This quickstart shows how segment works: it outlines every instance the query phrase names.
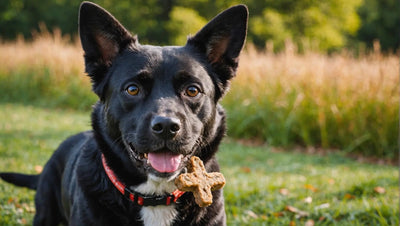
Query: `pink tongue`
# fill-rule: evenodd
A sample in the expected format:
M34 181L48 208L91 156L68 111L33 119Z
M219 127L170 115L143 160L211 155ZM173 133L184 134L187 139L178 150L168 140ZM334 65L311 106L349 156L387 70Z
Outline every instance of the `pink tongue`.
M170 153L149 153L148 155L148 159L152 167L156 170L163 173L165 172L170 173L168 172L173 172L177 170L179 166L181 161L182 155L178 155Z

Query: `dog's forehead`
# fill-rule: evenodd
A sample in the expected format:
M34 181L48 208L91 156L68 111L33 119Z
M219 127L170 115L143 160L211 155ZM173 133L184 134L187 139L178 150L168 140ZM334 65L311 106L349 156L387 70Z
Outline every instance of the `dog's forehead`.
M167 46L163 47L157 46L145 45L134 49L129 49L123 53L117 63L116 70L122 70L134 74L140 71L146 71L153 74L175 74L184 71L189 74L198 75L207 74L206 65L205 67L204 60L201 56L193 52L190 48L179 46Z
M202 64L199 55L195 54L189 49L185 47L175 46L166 46L162 47L156 46L145 46L145 50L150 56L149 61L153 66L157 66L171 69L175 68L178 70L195 70L202 69L204 65Z

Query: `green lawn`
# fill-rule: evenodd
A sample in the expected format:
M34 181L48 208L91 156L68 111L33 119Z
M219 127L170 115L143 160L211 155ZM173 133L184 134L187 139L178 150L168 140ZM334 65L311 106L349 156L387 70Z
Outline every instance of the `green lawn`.
M227 184L224 190L228 225L302 225L314 223L316 225L399 225L399 212L398 171L397 167L357 163L339 154L330 154L326 156L307 155L296 153L274 151L268 147L247 147L232 141L227 141L222 146L218 156ZM0 171L14 171L34 173L36 168L43 165L61 141L70 135L90 128L89 112L80 112L39 108L14 104L0 104ZM0 181L0 225L30 225L34 214L33 191L18 188Z

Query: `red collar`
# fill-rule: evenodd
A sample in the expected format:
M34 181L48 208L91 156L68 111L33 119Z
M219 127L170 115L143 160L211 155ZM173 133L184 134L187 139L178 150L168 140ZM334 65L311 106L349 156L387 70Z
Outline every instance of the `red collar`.
M161 196L148 196L132 191L128 188L127 188L125 184L118 180L112 169L110 169L106 162L104 155L103 153L102 156L101 154L103 166L107 175L110 180L114 185L123 195L134 203L143 206L169 205L172 203L170 202L176 203L178 198L184 194L185 192L178 190L176 190L170 194L166 194Z

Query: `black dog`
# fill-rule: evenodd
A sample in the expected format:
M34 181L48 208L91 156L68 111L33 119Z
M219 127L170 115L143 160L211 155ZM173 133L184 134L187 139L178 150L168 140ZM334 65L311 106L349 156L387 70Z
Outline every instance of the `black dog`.
M219 171L219 166L214 156L225 133L225 114L218 102L226 92L230 81L235 75L238 64L238 58L246 37L248 12L245 6L239 5L226 10L213 19L182 47L163 47L138 44L137 36L133 36L107 11L92 3L85 2L80 6L79 28L81 41L84 51L86 71L91 78L94 91L99 97L92 114L92 123L93 131L84 132L71 137L62 143L45 166L41 175L28 175L13 173L4 173L0 175L5 181L38 190L35 197L36 211L33 225L56 225L60 223L72 225L225 225L224 199L221 190L213 192L213 204L202 208L196 205L192 193L183 193L177 190L173 182L175 177L185 171L186 162L193 155L201 157L208 172Z

